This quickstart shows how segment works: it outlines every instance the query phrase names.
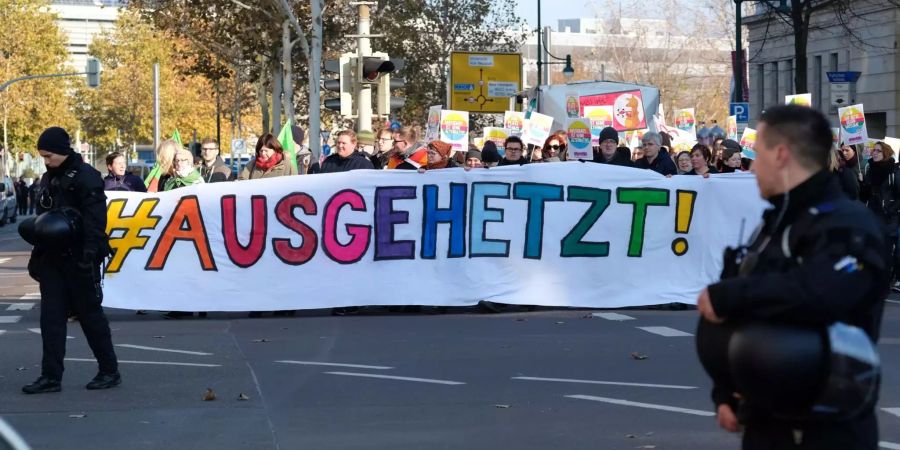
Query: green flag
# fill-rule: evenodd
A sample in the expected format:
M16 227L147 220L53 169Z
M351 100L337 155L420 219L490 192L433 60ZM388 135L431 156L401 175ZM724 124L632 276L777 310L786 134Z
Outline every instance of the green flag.
M296 149L292 133L291 122L287 121L278 136L278 140L284 151L284 155L289 161L293 169L295 174L298 173L297 166Z
M177 143L180 148L184 147L181 139L179 131L176 128L171 138L173 140Z

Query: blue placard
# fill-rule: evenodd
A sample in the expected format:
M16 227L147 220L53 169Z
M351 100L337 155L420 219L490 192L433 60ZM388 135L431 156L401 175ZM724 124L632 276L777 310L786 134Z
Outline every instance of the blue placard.
M829 82L834 83L848 83L857 82L862 72L854 71L846 71L844 72L826 72Z
M741 123L749 123L750 119L750 104L746 102L740 102L736 103L730 103L730 115L737 116L736 122Z

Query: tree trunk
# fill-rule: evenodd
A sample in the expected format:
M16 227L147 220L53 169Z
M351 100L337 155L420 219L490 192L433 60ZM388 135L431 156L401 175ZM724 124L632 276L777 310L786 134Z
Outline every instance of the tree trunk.
M268 71L268 65L264 64L262 69L260 78L258 84L258 99L262 115L262 125L261 134L267 133L270 129L270 125L269 104L267 99L268 95L267 90L266 74Z
M271 120L272 128L266 131L272 132L274 134L280 131L281 124L282 102L281 98L283 90L282 75L280 65L280 58L278 58L278 51L276 50L272 63L271 71L273 79L272 86L272 100L271 98L272 115Z
M794 94L809 93L807 86L807 43L809 34L808 25L810 15L807 9L811 10L812 6L810 1L803 2L799 0L792 0L792 6L791 15L794 32L794 48L795 60L794 69L795 73L794 77L795 87Z
M284 20L282 27L282 56L283 98L283 105L286 121L294 122L295 118L294 103L293 105L294 95L292 56L293 44L291 43L290 20Z

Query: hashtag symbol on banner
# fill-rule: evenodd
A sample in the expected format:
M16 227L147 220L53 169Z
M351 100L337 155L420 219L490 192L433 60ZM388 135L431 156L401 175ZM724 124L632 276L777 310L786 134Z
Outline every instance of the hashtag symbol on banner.
M110 236L109 242L114 254L106 269L107 273L118 273L131 250L143 249L151 238L140 235L146 230L154 230L162 217L151 215L159 201L158 197L141 200L133 215L122 215L128 199L116 199L109 202L107 212L107 235ZM112 236L116 231L117 237Z

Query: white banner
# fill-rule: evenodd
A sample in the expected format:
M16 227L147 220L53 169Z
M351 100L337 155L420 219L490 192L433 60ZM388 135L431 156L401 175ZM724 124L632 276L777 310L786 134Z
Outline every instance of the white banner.
M719 276L723 249L749 237L765 207L751 174L665 177L650 171L596 164L558 163L470 170L450 169L418 173L414 171L366 171L199 185L159 194L108 192L108 228L114 255L107 267L105 305L118 308L190 311L236 311L322 308L357 305L471 305L482 299L503 303L574 307L617 307L676 302L693 303L699 291Z

